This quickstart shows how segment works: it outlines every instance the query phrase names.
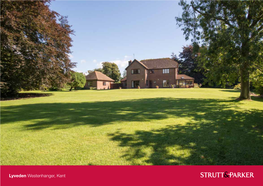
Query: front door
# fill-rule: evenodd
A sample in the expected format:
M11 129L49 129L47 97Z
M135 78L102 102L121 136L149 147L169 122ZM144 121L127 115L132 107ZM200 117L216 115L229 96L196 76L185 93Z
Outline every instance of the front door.
M152 88L152 80L149 80L149 88Z
M139 84L140 85L139 81L132 81L132 88L138 88Z

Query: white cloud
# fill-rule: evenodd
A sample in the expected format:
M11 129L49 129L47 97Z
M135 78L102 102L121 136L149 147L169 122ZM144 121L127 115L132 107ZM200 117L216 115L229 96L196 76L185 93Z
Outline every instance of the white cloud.
M120 67L126 67L128 63L128 60L112 60L114 61L110 61L116 64Z
M76 71L77 71L77 68L76 67L71 70Z
M123 59L119 60L121 59L112 60L111 62L113 62L118 65L120 69L122 69L128 66L128 61L133 59L131 58L133 57L125 55Z
M72 59L75 57L71 54L68 54L69 58Z
M96 66L98 67L96 68L102 68L102 62L97 62Z
M83 59L79 62L83 63L86 63L86 60Z
M117 59L109 61L109 62L113 62L113 63L117 64L121 72L128 66L128 61L131 60L132 60L132 56L125 55L123 58L124 59L120 59L118 57ZM105 61L98 62L95 58L92 62L95 64L96 64L96 68L102 68L102 63ZM86 63L86 60L81 60L81 63Z

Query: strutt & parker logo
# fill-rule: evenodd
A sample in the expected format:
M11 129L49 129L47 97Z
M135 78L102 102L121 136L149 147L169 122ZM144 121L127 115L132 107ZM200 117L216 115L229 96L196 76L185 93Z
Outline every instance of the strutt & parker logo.
M200 178L254 178L254 173L252 172L231 172L225 171L223 172L200 172Z

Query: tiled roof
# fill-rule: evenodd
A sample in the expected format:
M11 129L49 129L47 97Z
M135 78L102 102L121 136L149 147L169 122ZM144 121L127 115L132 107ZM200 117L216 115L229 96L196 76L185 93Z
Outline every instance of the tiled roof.
M109 81L114 81L114 80L102 73L98 71L95 71L91 73L86 76L86 80L94 80Z
M143 66L144 68L149 69L156 69L173 68L177 68L178 66L178 62L174 61L173 59L167 58L161 58L157 59L147 59L139 61L135 59L130 63L128 67L126 67L126 71L127 69L132 63L137 62Z
M177 77L177 79L185 79L189 80L190 79L195 79L192 77L188 76L184 74L178 74Z
M125 78L121 79L121 81L126 81L127 79L127 77L123 77Z
M158 59L151 59L141 60L140 62L145 65L148 69L158 69L162 68L160 69L167 68L176 68L178 67L178 63L172 59L168 58L160 58Z
M135 59L134 61L136 61L141 64L141 65L147 69L149 68L143 63L142 62Z

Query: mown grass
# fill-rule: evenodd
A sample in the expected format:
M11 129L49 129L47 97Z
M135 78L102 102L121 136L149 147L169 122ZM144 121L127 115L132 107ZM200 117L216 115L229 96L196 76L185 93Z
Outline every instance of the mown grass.
M68 92L49 92L53 96L37 98L6 101L1 101L1 165L7 165L219 165L263 165L263 99L253 97L253 101L235 101L240 93L234 90L216 89L202 89L157 89L115 90L83 90Z

